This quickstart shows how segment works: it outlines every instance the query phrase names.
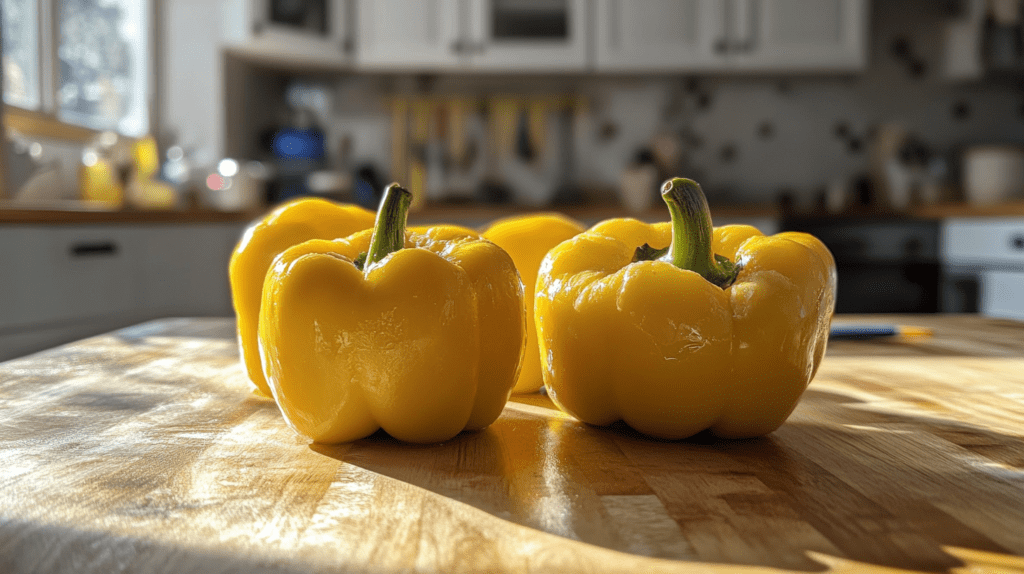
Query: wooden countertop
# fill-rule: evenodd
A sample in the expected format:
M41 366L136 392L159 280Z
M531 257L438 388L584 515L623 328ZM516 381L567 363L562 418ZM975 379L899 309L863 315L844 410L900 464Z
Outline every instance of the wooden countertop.
M434 446L409 446L379 435L344 446L307 445L287 428L272 402L250 395L239 362L231 319L172 319L153 322L0 364L0 572L29 572L629 572L732 573L782 570L891 573L900 570L1024 573L1024 324L969 316L845 317L863 322L878 319L934 328L935 337L915 342L833 342L816 378L790 420L768 438L728 442L703 436L680 442L651 441L621 428L590 428L560 414L542 394L515 398L492 427Z

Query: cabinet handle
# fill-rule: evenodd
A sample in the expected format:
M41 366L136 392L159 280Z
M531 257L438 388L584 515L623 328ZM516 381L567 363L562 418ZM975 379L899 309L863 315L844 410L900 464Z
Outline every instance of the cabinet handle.
M92 242L78 243L71 245L69 250L71 257L76 258L115 255L118 251L118 247L116 243L109 241L104 242Z
M1010 243L1011 249L1018 251L1024 251L1024 234L1017 234L1011 238Z
M479 54L484 52L486 48L486 44L483 42L472 42L464 40L457 40L452 43L451 48L452 51L459 54Z
M719 54L725 54L729 52L730 46L728 40L724 38L717 40L714 46L715 52Z

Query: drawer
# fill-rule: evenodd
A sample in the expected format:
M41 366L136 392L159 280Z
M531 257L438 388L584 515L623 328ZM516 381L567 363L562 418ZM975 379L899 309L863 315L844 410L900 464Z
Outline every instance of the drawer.
M141 239L137 231L127 228L94 226L48 227L41 226L0 229L0 269L5 270L0 285L0 328L26 326L79 320L123 313L135 309L139 303L137 269Z
M984 315L996 317L1024 320L1024 271L1015 272L1009 271L987 271L981 274L979 311Z
M950 220L944 223L942 238L943 262L950 265L974 267L992 267L1024 269L1024 219L1014 218L983 220Z

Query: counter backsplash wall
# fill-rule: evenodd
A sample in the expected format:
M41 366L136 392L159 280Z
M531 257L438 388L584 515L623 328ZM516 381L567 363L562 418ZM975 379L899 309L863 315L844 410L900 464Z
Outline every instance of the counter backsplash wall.
M964 146L987 143L1024 143L1024 79L1019 76L960 83L943 78L943 29L949 17L948 2L878 0L872 4L871 47L868 70L857 76L743 77L635 77L612 76L559 77L449 76L423 77L350 75L334 80L297 80L289 92L315 110L327 134L328 153L339 153L338 142L348 139L350 161L375 163L387 174L392 159L390 102L396 97L470 97L482 101L504 93L525 96L570 95L583 102L573 127L574 180L585 187L617 188L623 171L657 135L671 135L683 147L677 171L700 179L713 202L772 203L784 192L800 205L808 205L826 186L867 172L872 141L881 126L899 126L939 158L947 161L949 176L955 183L958 153ZM318 90L293 89L304 84L322 87Z

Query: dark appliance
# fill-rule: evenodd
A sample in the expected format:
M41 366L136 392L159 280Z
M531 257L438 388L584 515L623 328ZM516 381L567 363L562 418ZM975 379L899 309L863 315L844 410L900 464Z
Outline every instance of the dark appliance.
M270 21L276 24L292 26L324 35L328 34L328 4L326 0L270 0Z
M940 226L938 221L896 217L889 218L786 218L781 222L782 230L801 231L815 235L829 248L836 260L838 279L836 313L934 313L940 310L941 267L939 257Z

